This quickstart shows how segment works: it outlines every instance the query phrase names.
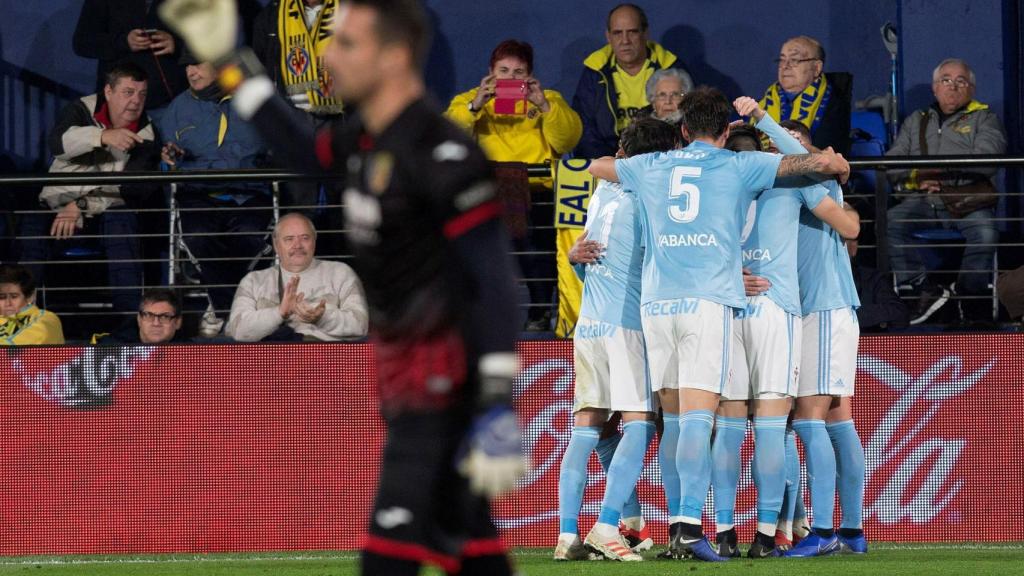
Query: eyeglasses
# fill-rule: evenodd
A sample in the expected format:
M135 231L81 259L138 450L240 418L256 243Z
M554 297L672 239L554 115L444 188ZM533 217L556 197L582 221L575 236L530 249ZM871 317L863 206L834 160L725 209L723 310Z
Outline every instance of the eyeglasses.
M815 57L813 58L791 59L780 58L776 58L773 60L779 68L792 68L803 63L813 61L819 60L820 59Z
M942 77L937 82L945 87L955 87L959 89L965 88L971 85L969 81L962 77L952 78L946 77Z
M157 323L170 322L179 316L175 314L159 313L153 313L145 311L140 311L139 316L144 320L151 322Z
M654 95L654 100L661 101L682 100L685 95L685 92L659 92Z

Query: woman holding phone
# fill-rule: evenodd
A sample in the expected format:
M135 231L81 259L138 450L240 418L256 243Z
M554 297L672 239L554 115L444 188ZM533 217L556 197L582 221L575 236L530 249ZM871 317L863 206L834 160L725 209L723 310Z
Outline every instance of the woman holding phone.
M581 119L557 91L543 89L540 82L533 75L533 47L528 43L510 39L502 42L492 51L488 73L483 77L478 86L454 97L445 114L449 119L473 135L491 160L501 162L542 163L546 161L557 161L562 155L575 147L582 133Z
M491 54L488 72L476 87L454 97L445 115L475 138L490 160L497 162L557 163L562 155L574 149L582 134L582 121L558 91L543 89L540 82L533 75L533 47L528 43L510 39L497 44ZM515 251L529 253L535 248L554 250L553 237L540 235L531 238L526 228L529 217L530 195L539 190L551 192L551 177L530 178L530 190L523 189L518 197L511 198L515 186L502 186L507 213L517 212L516 205L522 210L522 218L506 217ZM551 282L527 281L531 301L526 328L535 331L549 331L548 308L554 287ZM522 253L518 260L525 279L549 278L556 275L552 259ZM507 184L503 171L499 169L498 180Z

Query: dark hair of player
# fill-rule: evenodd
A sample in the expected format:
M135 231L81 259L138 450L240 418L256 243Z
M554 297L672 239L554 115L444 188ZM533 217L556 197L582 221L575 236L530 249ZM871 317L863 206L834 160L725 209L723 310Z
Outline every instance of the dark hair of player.
M685 95L679 107L682 118L682 123L688 131L691 139L702 137L719 138L727 129L732 111L729 101L721 91L715 88L705 86L701 86Z
M809 141L812 139L810 131L808 127L802 123L796 120L788 119L780 122L780 126L785 129L799 132L805 139Z
M735 126L730 130L730 134L725 144L725 148L734 152L749 151L762 151L761 142L755 129L747 125Z
M678 129L666 122L648 116L639 118L630 123L623 131L620 138L620 144L627 157L652 152L673 150L678 147L681 141L681 135Z

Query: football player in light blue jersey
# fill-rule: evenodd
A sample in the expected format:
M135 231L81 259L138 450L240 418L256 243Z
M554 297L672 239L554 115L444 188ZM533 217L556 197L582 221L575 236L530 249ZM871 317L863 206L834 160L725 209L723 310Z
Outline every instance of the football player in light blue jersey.
M814 174L849 174L849 164L833 151L784 157L754 152L736 153L721 149L729 135L730 103L719 90L701 87L685 95L680 107L683 123L683 137L692 143L681 151L647 154L619 160L608 158L595 160L588 170L597 177L618 182L636 193L642 204L645 248L641 300L641 314L650 375L665 414L681 414L676 464L680 479L680 505L670 518L671 541L667 555L677 558L695 557L707 561L723 561L704 537L701 526L702 509L710 486L710 435L720 395L730 378L730 351L733 310L745 308L741 267L740 233L748 205L759 193L775 186L776 178Z
M798 283L797 244L799 222L802 206L846 235L856 236L860 224L848 217L842 207L829 198L827 189L819 184L798 188L780 187L767 191L751 204L741 238L743 266L769 281L771 288L764 294L748 297L746 308L734 318L733 380L724 392L716 416L716 433L712 448L712 482L715 498L715 513L718 532L716 542L719 555L739 557L734 521L735 498L740 472L740 448L744 439L749 408L753 398L755 450L752 471L757 493L757 528L755 538L748 552L749 558L765 558L780 555L775 546L775 532L786 486L785 454L787 420L797 388L800 353L801 315ZM752 128L743 126L733 129L726 148L736 151L760 149L760 141ZM758 101L742 96L733 103L740 116L748 116L758 110ZM768 134L782 130L769 116L760 125Z
M583 543L612 560L637 561L642 559L637 552L653 546L637 508L630 516L624 508L641 474L646 451L654 432L655 404L648 377L640 315L640 276L643 254L636 196L619 184L601 180L589 202L585 232L569 252L569 259L585 279L580 316L574 334L575 395L573 431L561 463L559 482L560 533L555 553L555 560L585 559L588 553ZM578 534L578 515L587 478L587 463L591 451L598 447L602 427L615 410L622 414L623 431L608 465L606 488L598 521L581 544ZM650 117L636 121L622 132L622 148L625 155L675 149L680 144L679 133L670 125ZM619 520L624 524L625 535L619 533Z
M815 479L810 484L811 499L816 508L815 523L811 533L786 555L800 557L824 555L841 549L856 553L866 553L867 546L862 527L864 464L863 448L852 419L851 398L853 394L859 331L855 310L860 304L852 276L848 254L840 231L817 220L803 211L798 239L798 267L803 325L801 368L793 427L804 443L809 475ZM782 123L790 132L775 133L772 137L780 151L791 152L812 149L806 129L797 123ZM832 517L837 471L842 517L839 534L833 532ZM839 204L843 202L842 191L837 183L827 183L830 197ZM792 518L781 518L782 535L791 537Z

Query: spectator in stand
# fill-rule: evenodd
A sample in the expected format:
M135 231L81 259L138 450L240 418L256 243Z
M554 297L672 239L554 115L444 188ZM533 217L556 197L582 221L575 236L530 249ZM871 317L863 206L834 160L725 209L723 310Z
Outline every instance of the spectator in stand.
M685 94L693 90L693 82L688 73L684 70L676 68L667 68L655 72L647 82L646 87L646 96L650 104L645 110L654 118L676 125L680 124L679 106Z
M888 211L888 233L889 253L898 284L910 286L912 294L918 298L918 305L910 323L916 325L928 319L948 301L952 293L970 296L990 294L988 285L999 235L993 220L999 193L992 181L997 168L972 168L968 170L895 170L887 172L896 192L910 194ZM966 62L958 59L946 59L933 70L932 88L936 100L928 107L910 114L905 120L895 142L886 155L892 156L965 155L1003 154L1006 149L1006 135L1001 121L987 106L975 100L975 75ZM919 229L939 227L959 230L966 242L957 280L949 289L929 280L918 249L906 245L921 242L913 238L913 233ZM991 321L990 303L983 299L962 300L964 319L968 321Z
M238 182L227 184L188 183L179 185L176 197L181 211L181 224L185 243L199 263L201 279L206 286L215 313L204 315L200 336L212 337L218 334L224 322L216 314L225 316L230 309L236 285L252 266L266 245L265 236L271 217L272 201L266 183ZM255 128L240 117L216 81L216 71L211 63L199 63L186 51L182 57L190 87L171 102L160 123L160 131L166 142L162 151L162 159L173 168L184 171L258 168L266 165L267 148Z
M160 344L186 341L179 335L182 324L180 296L174 290L165 288L151 288L144 291L138 314L134 321L127 322L118 330L110 334L94 334L90 343L96 345L137 344Z
M333 94L333 80L324 64L323 53L330 40L335 17L338 12L338 0L271 0L256 18L253 30L253 49L263 64L269 77L292 105L303 112L316 130L344 117L345 112L342 100ZM312 216L318 203L320 187L325 187L329 204L340 203L340 195L332 183L309 182L286 182L282 187L282 205L286 207L304 207L297 209ZM328 212L325 219L331 229L342 229L341 210L334 209ZM332 254L340 252L341 238L329 243Z
M243 278L236 293L226 331L227 336L242 342L269 341L333 341L363 338L368 332L368 312L360 281L352 269L344 263L315 259L316 231L311 221L300 213L291 213L281 218L274 230L274 246L281 265L250 273Z
M472 135L490 159L497 162L555 163L576 145L583 130L579 117L557 91L544 89L533 75L533 49L530 44L509 38L498 44L491 53L488 74L480 80L479 86L454 97L445 113L446 117ZM552 299L550 284L536 280L555 275L552 259L532 255L535 246L546 246L550 236L532 239L528 230L512 233L514 250L521 253L518 260L527 284L532 306L528 307L527 329L544 331L551 328L546 304ZM496 112L494 99L497 80L520 80L525 83L527 104L522 114L500 114ZM550 190L553 181L548 177L531 180L533 191ZM529 214L529 190L523 189L522 201L524 216ZM503 181L500 170L499 182Z
M812 143L816 148L824 149L830 146L838 153L848 156L850 148L850 128L852 77L847 73L823 73L825 61L825 50L816 39L806 36L798 36L789 39L784 43L777 58L778 81L769 86L759 103L777 123L789 119L800 121L809 129L812 135Z
M847 238L845 244L851 260L852 275L860 301L860 306L857 310L858 323L862 332L875 332L905 328L909 320L909 311L893 288L891 276L881 274L876 269L861 265L856 258L858 250L858 240ZM844 208L852 219L860 223L859 213L848 203L844 203Z
M575 150L575 157L592 158L615 155L618 150L621 132L640 111L650 104L646 92L646 83L656 71L665 68L684 68L675 55L658 44L648 39L648 19L643 10L634 4L625 3L615 7L609 12L605 34L608 44L588 56L584 61L584 67L571 105L583 122L583 135Z
M268 75L293 106L308 113L317 126L341 117L344 112L342 102L331 93L332 78L323 64L323 52L330 40L330 32L337 12L337 0L271 0L256 18L253 33L253 49L265 67Z
M558 161L563 154L572 150L579 140L582 132L582 124L579 117L557 91L543 89L539 81L533 75L533 47L527 43L512 39L499 43L491 53L489 73L481 79L479 86L454 97L444 115L473 136L490 159L499 162L521 162L529 164ZM520 115L500 114L495 111L494 101L496 81L508 79L525 81L527 105L525 113Z
M117 63L128 61L142 68L151 82L147 103L150 109L161 109L186 87L184 70L177 62L180 43L174 35L162 29L164 25L157 15L158 6L165 0L85 0L73 35L73 49L75 54L84 58L97 59L97 92L102 92L108 74Z
M50 256L52 242L41 239L48 235L58 240L66 240L78 235L102 235L99 241L106 254L109 283L114 311L135 312L138 308L143 276L137 229L137 215L131 210L160 188L151 184L119 185L52 185L43 188L38 199L57 213L52 219L47 215L31 215L22 219L21 262L32 262L30 268L38 284L44 284L44 263ZM49 172L82 173L156 170L159 163L159 151L153 126L144 109L147 98L147 75L142 69L132 63L121 63L110 70L103 92L82 97L64 107L48 137L49 148L54 157Z
M61 322L55 314L39 309L35 304L35 284L31 273L27 267L18 265L0 265L0 345L64 344L64 339Z

